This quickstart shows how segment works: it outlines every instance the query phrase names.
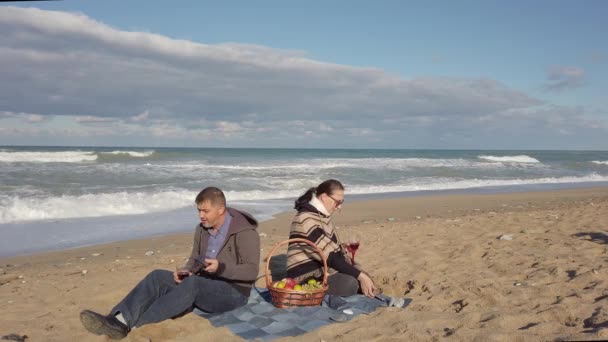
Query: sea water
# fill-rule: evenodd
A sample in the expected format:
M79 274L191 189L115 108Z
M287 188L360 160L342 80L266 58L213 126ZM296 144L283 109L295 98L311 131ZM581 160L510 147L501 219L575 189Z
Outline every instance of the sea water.
M167 148L65 147L8 147L0 147L0 256L6 256L192 230L197 221L194 199L197 193L206 186L217 186L225 191L229 205L250 211L260 220L270 219L276 213L291 209L293 200L309 188L328 178L338 179L346 185L346 200L384 196L407 196L439 191L489 192L546 189L608 184L608 151L538 151L404 150L296 149Z

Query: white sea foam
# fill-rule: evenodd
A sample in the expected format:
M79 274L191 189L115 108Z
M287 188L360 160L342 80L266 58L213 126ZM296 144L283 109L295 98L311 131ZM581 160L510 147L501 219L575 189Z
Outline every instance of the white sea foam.
M157 193L136 192L132 193L125 192L94 194L89 194L78 196L65 195L57 197L38 198L34 197L21 197L3 198L0 202L0 223L36 220L56 219L82 217L93 217L132 214L141 214L149 212L168 210L186 206L192 203L196 194L189 191L168 191Z
M219 170L256 172L261 173L267 171L282 171L289 172L310 171L354 168L376 170L376 169L407 170L417 168L505 168L504 164L500 162L490 163L464 159L460 158L453 159L411 158L335 158L333 159L312 159L300 162L297 160L289 163L282 161L276 164L268 163L264 165L255 164L251 165L243 164L238 165L191 163L185 164L171 165L171 168L177 169L196 170ZM165 167L168 165L150 164L146 166L157 167Z
M121 215L140 214L170 210L193 205L197 191L179 190L172 190L155 193L137 192L126 192L91 194L76 196L65 195L57 197L38 198L34 197L5 197L0 199L0 224L23 221L59 219L82 217L95 217ZM225 191L228 202L255 201L284 198L295 198L301 194L302 190L284 190L272 191L255 190L251 191Z
M169 190L155 193L137 192L126 192L93 194L77 196L65 196L43 198L25 197L5 197L0 200L0 223L6 223L24 221L58 219L81 217L92 217L149 213L170 210L193 205L193 201L196 195L196 191L183 190ZM396 184L364 185L347 185L347 194L366 194L399 192L464 189L494 186L508 186L538 184L550 184L596 182L608 182L608 177L596 174L591 174L583 177L550 177L530 179L505 179L483 180L479 179L457 180L450 178L417 178ZM280 199L294 199L301 195L308 186L303 183L299 189L272 190L225 191L228 203L258 203L269 200ZM296 182L291 185L301 184Z
M77 163L81 162L94 161L98 158L94 152L78 151L45 152L5 151L0 151L0 162L12 163L19 162L46 163Z
M425 180L418 178L409 183L375 186L354 186L347 189L347 193L358 194L383 193L398 192L425 191L441 190L464 189L497 186L513 186L522 185L545 184L585 183L592 182L608 182L608 177L593 173L587 176L579 177L549 177L529 179L502 179L488 180L474 179L462 180L430 178Z
M506 156L498 156L484 155L480 155L482 156L478 156L478 158L485 160L497 162L518 163L540 163L540 161L532 157L526 155Z
M342 167L352 167L357 164L351 163L341 163L325 162L316 164L312 161L309 163L285 164L286 163L271 165L273 164L265 165L235 165L217 164L195 163L174 165L173 168L192 169L205 169L207 170L212 169L246 171L255 171L278 170L285 170L328 169Z
M101 154L122 155L127 155L133 157L140 157L140 158L144 157L148 157L154 154L155 152L154 150L140 151L132 151L114 150L116 151L106 152L100 152Z
M608 165L608 161L592 161L592 163L600 165Z

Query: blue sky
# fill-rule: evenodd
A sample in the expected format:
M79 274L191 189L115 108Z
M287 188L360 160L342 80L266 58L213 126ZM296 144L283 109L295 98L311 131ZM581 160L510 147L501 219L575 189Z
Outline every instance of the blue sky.
M439 2L429 1L231 2L182 1L176 2L106 1L15 2L12 6L41 8L42 13L0 6L0 26L10 33L0 40L0 46L10 50L13 59L0 57L2 65L15 65L19 72L2 77L1 88L16 88L15 93L0 98L0 144L154 145L167 146L385 147L406 148L608 149L608 102L604 93L608 86L608 46L606 42L608 3L604 1L483 1ZM184 58L180 39L196 45L197 52ZM167 38L153 47L141 45L148 35ZM72 63L59 63L49 55L77 55ZM27 62L33 50L46 56L44 62ZM53 69L53 82L40 77L46 66ZM52 84L59 90L48 100L41 99ZM18 92L37 94L33 100L18 99ZM86 82L86 91L68 85L79 82ZM28 81L13 83L6 81L25 75ZM130 40L128 32L142 32L141 37ZM100 99L112 105L96 110ZM132 92L134 87L140 90L123 99L120 94ZM157 82L154 89L148 89L151 82Z

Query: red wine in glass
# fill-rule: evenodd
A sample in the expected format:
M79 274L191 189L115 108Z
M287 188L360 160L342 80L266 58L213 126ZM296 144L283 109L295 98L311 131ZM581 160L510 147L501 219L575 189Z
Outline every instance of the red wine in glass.
M189 276L190 274L190 269L185 266L176 266L176 273L177 277L180 281Z
M356 252L358 249L360 244L359 241L351 241L350 243L349 241L348 248L349 252L352 254L351 257L352 264L355 265L355 256Z

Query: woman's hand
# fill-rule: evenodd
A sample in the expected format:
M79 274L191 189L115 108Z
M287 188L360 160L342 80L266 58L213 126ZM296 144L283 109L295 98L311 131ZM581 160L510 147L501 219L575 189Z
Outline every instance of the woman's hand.
M361 272L358 277L358 278L362 292L365 296L369 297L373 297L375 296L375 292L377 289L374 284L372 280L365 272Z

